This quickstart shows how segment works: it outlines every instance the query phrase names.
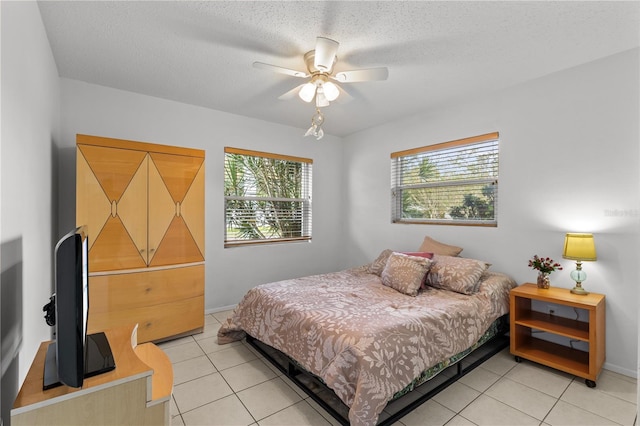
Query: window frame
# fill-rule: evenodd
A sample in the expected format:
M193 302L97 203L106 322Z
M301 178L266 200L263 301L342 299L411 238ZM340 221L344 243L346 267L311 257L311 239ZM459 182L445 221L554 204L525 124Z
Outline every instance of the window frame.
M312 170L313 160L308 158L230 147L224 147L224 165L223 170L225 175L223 181L226 186L227 179L227 154L231 154L263 158L275 160L299 163L302 167L301 188L301 197L295 198L270 197L251 195L246 196L226 195L226 187L223 191L224 199L224 248L252 245L285 243L292 242L311 241L312 237ZM301 203L301 235L298 237L286 237L251 239L227 239L228 224L227 219L228 209L227 205L229 200L235 200L277 202L294 202Z
M441 225L497 227L498 223L498 193L500 140L498 131L486 134L410 149L391 153L391 222L402 224L418 224ZM466 185L476 185L479 184L489 184L494 186L493 219L436 218L403 218L403 200L402 191L409 189L436 188L460 188ZM453 179L434 182L416 183L402 185L400 181L402 176L403 159L414 158L418 161L418 156L427 152L432 153L436 152L445 155L452 153L460 148L486 145L495 144L495 161L492 165L495 171L495 176L485 177L478 177L471 179Z

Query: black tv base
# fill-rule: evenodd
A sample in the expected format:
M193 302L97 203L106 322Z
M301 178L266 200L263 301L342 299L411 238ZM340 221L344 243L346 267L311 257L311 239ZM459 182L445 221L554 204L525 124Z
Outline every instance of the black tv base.
M85 348L85 364L84 379L111 371L115 369L115 361L107 338L104 332L99 332L87 336ZM58 376L57 371L56 348L56 342L54 341L48 347L45 361L43 381L43 390L47 390L53 388L63 385Z

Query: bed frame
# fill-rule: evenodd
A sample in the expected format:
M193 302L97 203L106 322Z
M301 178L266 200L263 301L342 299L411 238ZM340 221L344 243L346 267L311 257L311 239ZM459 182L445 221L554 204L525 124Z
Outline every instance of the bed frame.
M442 370L427 381L414 389L419 389L420 393L411 391L389 402L379 417L378 426L386 426L392 424L427 401L509 345L508 328L508 314L498 319L499 323L499 329L498 333L471 352ZM334 392L323 383L321 379L303 369L299 364L283 353L247 334L247 342L253 347L324 409L342 425L349 425L348 414L349 409L337 396Z

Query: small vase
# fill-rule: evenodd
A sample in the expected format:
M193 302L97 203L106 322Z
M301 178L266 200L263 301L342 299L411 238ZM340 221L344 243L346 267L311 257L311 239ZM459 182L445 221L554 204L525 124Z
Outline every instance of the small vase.
M537 287L541 289L548 289L550 286L550 278L548 273L539 272L537 279Z

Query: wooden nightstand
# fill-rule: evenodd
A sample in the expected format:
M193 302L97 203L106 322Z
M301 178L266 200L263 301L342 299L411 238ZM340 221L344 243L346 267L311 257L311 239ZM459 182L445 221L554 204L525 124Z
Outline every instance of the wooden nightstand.
M536 284L527 283L511 290L510 295L510 350L518 362L523 358L584 378L587 386L593 387L605 361L605 295L592 293L585 296L572 294L568 289L558 288L538 289ZM588 321L575 320L532 310L532 300L580 309L588 312ZM568 345L571 340L588 342L588 351L577 350L569 346L540 339L533 334L534 330L550 333L565 339Z

